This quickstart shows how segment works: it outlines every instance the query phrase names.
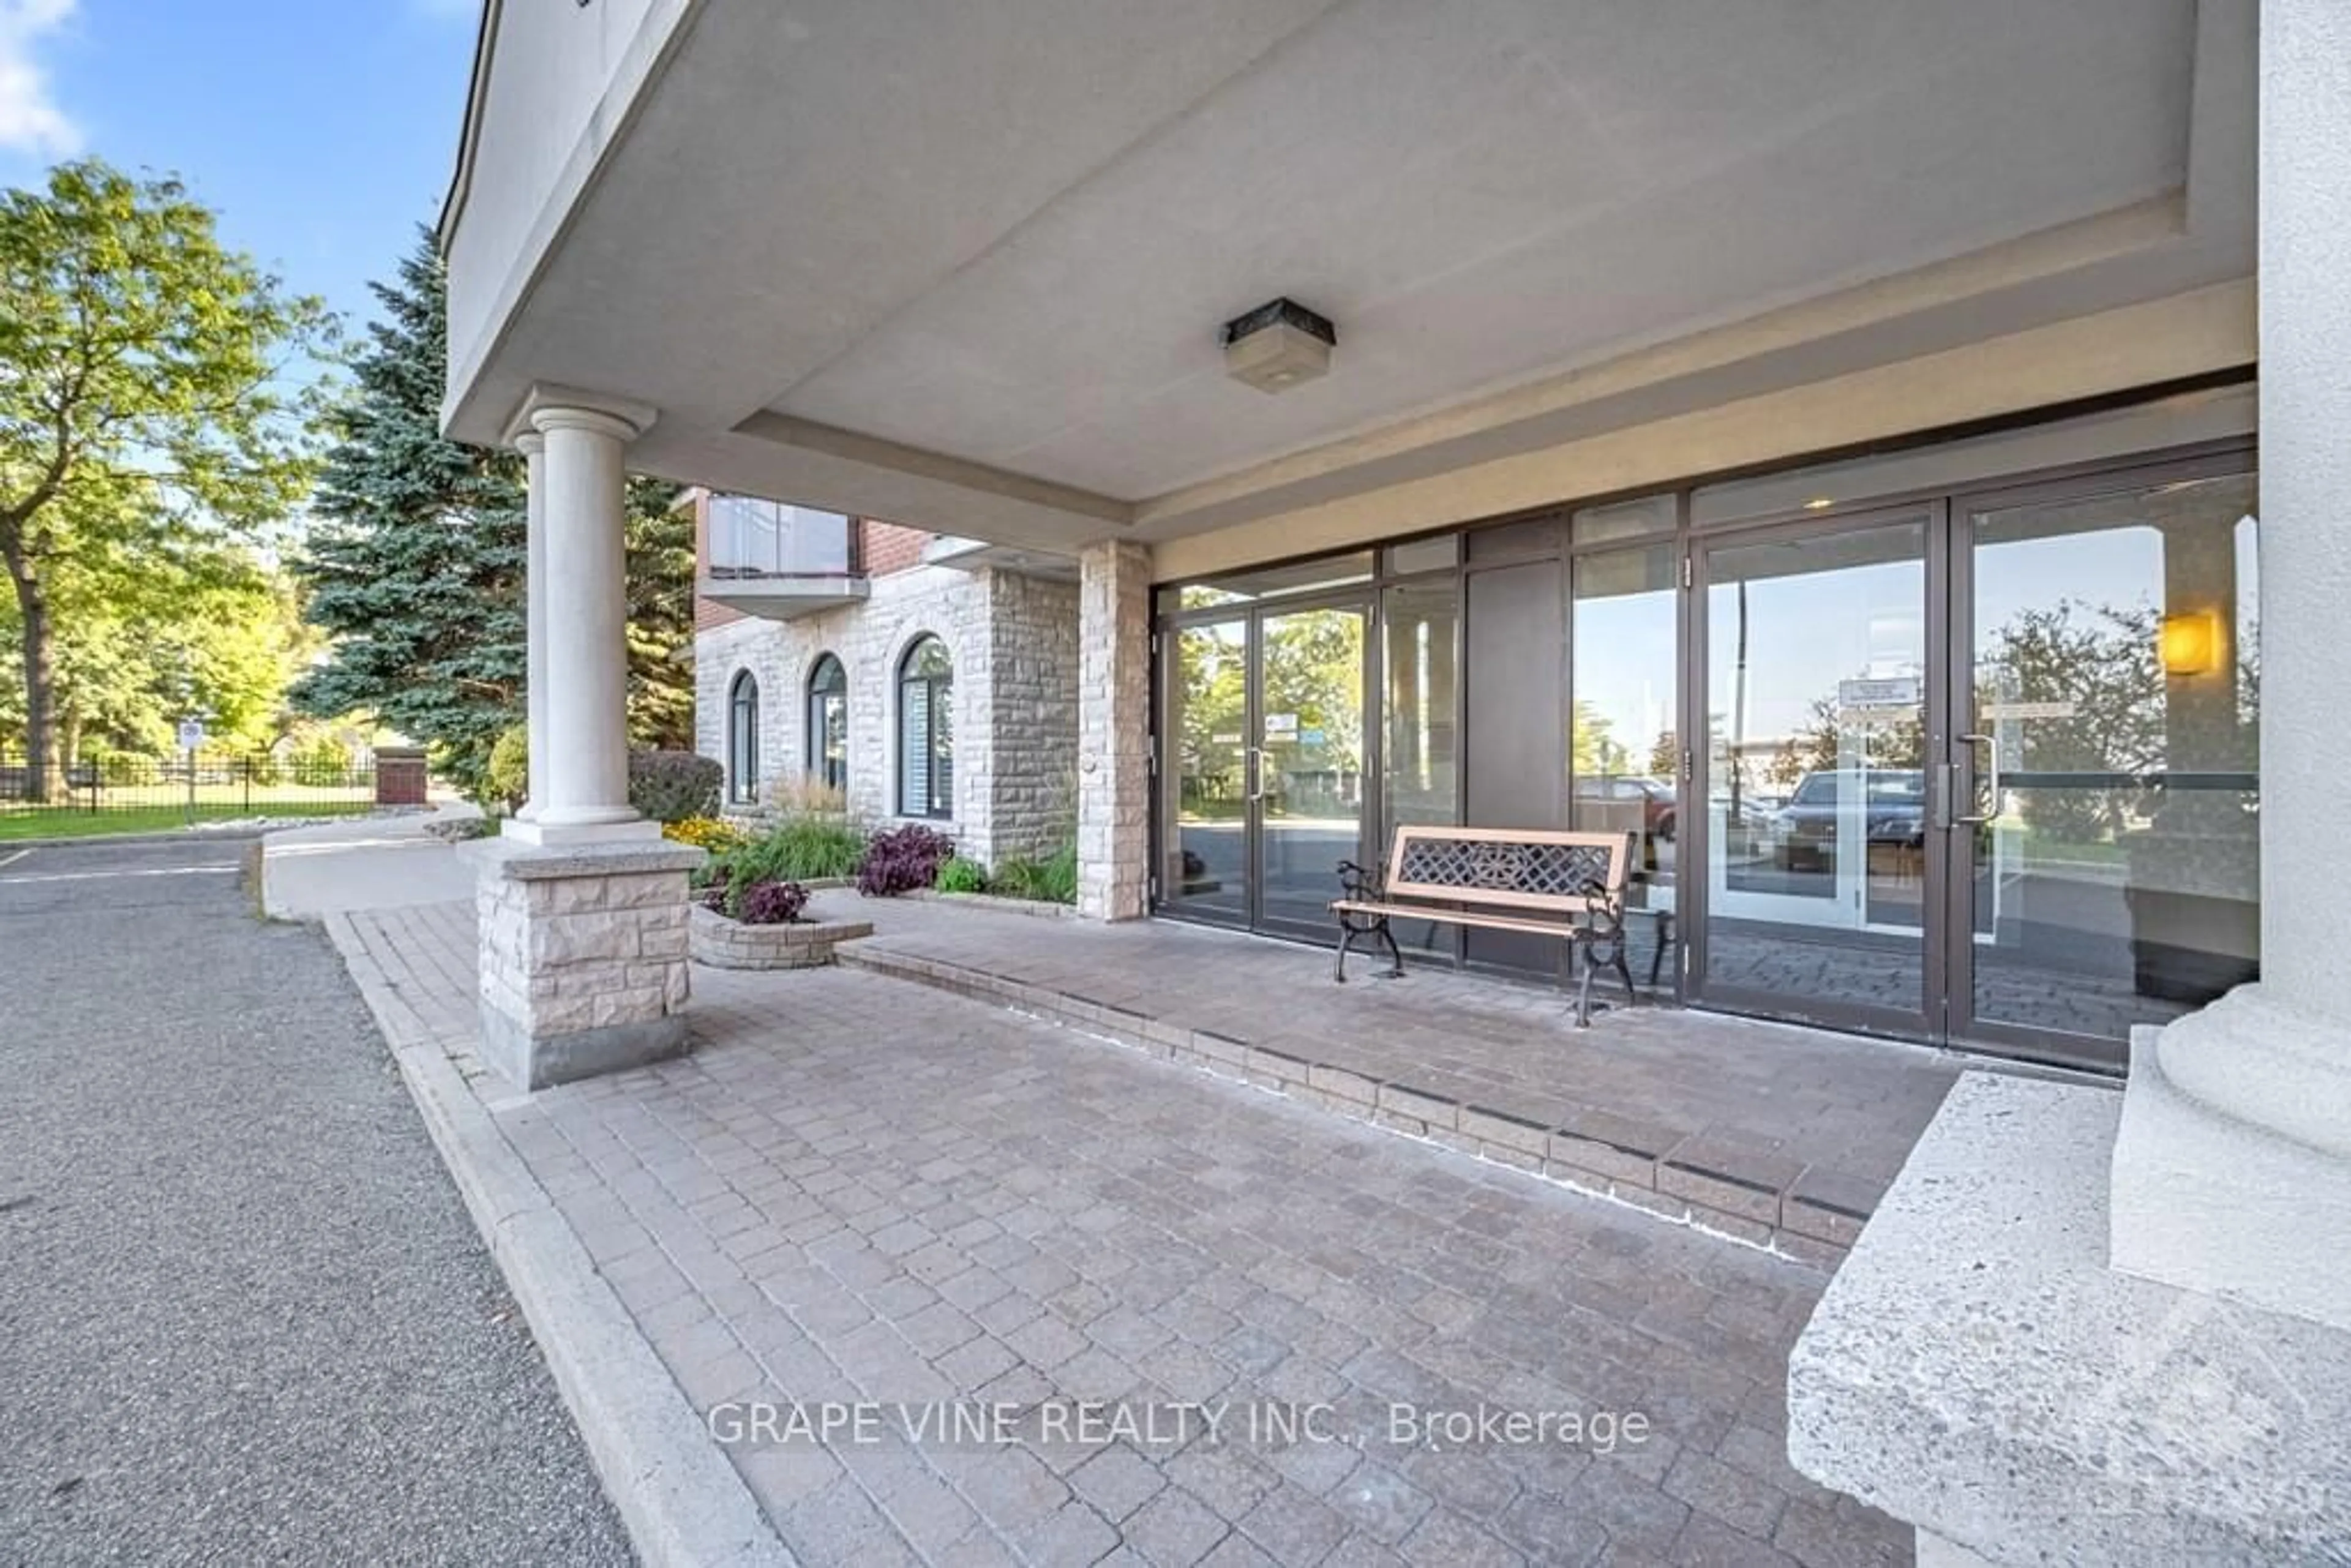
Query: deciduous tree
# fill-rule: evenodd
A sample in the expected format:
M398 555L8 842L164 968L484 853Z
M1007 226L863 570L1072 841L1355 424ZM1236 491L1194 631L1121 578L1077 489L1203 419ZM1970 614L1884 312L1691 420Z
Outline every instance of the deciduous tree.
M0 556L12 587L30 787L44 799L58 788L57 648L72 634L51 583L72 566L90 581L95 563L117 559L132 574L199 561L231 538L256 537L284 518L308 486L313 467L314 388L293 378L297 361L331 340L331 322L319 300L296 295L217 238L213 214L171 178L137 179L93 160L54 168L45 189L0 193Z

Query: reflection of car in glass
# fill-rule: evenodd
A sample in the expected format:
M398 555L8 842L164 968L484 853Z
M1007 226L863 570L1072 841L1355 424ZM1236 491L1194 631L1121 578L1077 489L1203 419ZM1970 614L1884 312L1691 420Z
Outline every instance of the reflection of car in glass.
M1618 804L1625 807L1625 827L1630 828L1631 808L1638 805L1642 832L1670 842L1675 837L1677 822L1677 799L1674 786L1663 780L1640 777L1579 776L1573 790L1579 806ZM1593 831L1614 831L1613 821L1604 829L1595 823Z
M1813 771L1805 775L1772 822L1779 838L1775 857L1782 869L1813 868L1833 863L1836 846L1840 810L1851 790L1865 789L1862 801L1868 844L1923 848L1925 820L1924 773L1917 769Z

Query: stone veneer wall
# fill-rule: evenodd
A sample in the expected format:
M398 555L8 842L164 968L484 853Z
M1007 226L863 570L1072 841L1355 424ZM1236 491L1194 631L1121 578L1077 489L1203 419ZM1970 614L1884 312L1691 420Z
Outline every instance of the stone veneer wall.
M881 826L910 820L897 815L897 668L904 651L924 632L939 635L954 658L955 817L931 824L954 836L968 853L992 865L1008 855L1046 853L1074 832L1073 768L1078 710L1077 586L1005 571L924 567L875 578L866 602L786 622L752 619L702 630L696 637L696 744L702 754L725 759L728 689L737 671L748 669L759 685L762 803L780 780L801 779L807 765L807 681L820 655L830 651L847 672L850 725L849 806L857 817Z
M1081 711L1079 724L1079 913L1092 918L1115 920L1144 916L1149 910L1151 553L1146 546L1121 541L1089 546L1080 559Z
M659 841L536 851L517 849L505 840L465 846L477 869L476 895L483 1054L517 1086L532 1089L672 1054L684 1046L683 1012L689 996L687 874L702 853Z

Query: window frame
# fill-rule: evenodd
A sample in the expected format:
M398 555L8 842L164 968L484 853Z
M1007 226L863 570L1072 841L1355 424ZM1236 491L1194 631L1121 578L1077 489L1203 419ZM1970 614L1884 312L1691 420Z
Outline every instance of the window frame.
M737 805L757 804L760 780L759 737L760 700L758 679L748 667L740 667L729 682L726 715L726 791L728 803Z
M825 788L837 789L847 795L849 768L848 689L845 664L829 650L820 653L812 664L804 687L807 724L805 770L810 779ZM830 711L837 706L841 727L841 755L837 761L827 754Z
M897 662L897 754L893 790L898 816L932 821L953 821L953 724L954 660L951 649L938 634L925 632L913 638ZM919 738L912 734L910 693L919 686L924 691L921 770L925 800L919 802L909 800L910 758L907 748ZM935 644L946 666L944 673L919 673L914 666ZM943 755L947 766L944 789L939 772Z

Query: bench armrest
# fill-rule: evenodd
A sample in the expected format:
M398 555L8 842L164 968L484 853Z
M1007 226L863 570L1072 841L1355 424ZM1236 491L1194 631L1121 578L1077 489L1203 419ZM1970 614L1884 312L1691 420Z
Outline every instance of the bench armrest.
M1368 869L1351 861L1343 860L1337 863L1337 875L1342 883L1344 897L1351 900L1376 902L1384 898L1384 877L1376 869Z

